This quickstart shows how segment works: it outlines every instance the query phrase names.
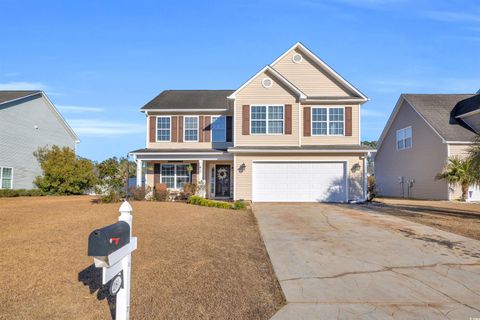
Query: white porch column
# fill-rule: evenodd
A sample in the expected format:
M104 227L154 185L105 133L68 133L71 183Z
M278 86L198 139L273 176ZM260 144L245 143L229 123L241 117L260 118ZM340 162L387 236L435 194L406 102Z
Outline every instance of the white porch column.
M141 187L142 185L142 160L137 159L136 162L137 167L136 170L136 185L137 187Z
M204 197L206 196L206 185L204 177L204 160L198 160L198 172L197 181L198 185L201 185L201 189L198 191L198 195Z

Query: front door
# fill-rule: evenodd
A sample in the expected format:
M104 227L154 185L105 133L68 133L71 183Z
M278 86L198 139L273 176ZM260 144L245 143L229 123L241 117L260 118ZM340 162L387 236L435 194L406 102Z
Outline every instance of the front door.
M218 198L230 198L230 165L216 165L215 168L215 197Z

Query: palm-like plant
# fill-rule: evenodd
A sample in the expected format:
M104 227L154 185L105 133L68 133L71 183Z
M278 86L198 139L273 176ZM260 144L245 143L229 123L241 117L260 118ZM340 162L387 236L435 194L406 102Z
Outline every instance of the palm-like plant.
M474 175L472 171L472 161L470 157L465 159L461 159L457 157L453 157L448 160L448 163L445 167L441 173L437 174L436 179L441 180L445 180L448 184L453 186L460 185L462 194L461 200L464 201L466 200L468 191L470 185L475 184L475 180Z
M473 177L474 182L476 185L480 185L480 134L477 134L476 138L473 145L470 147L469 152L469 157L471 161L471 170Z

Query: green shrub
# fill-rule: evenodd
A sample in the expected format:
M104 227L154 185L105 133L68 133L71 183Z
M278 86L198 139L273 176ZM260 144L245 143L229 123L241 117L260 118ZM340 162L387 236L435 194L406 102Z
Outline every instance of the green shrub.
M90 160L82 158L76 156L74 150L67 147L61 148L55 145L50 148L39 148L34 154L40 164L43 174L44 175L36 177L34 182L38 188L49 194L59 194L63 195L76 194L84 194L86 190L90 189L96 184L97 180L94 170L94 164Z
M245 210L247 206L246 202L245 202L242 200L239 200L235 201L233 205L233 209L238 210Z
M119 193L114 191L115 190L108 190L105 194L101 195L99 199L99 202L104 203L114 203L122 201Z
M195 205L199 205L202 206L219 208L226 209L233 209L233 205L230 203L221 201L217 201L203 198L204 197L194 196L190 196L187 201L187 203Z
M30 196L44 196L48 194L39 189L0 189L0 197L9 197Z

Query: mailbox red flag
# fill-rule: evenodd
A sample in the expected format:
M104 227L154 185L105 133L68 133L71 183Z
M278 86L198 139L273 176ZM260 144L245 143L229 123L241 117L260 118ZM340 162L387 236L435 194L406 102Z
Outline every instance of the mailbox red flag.
M115 242L115 244L117 247L120 239L120 238L111 238L110 242Z

